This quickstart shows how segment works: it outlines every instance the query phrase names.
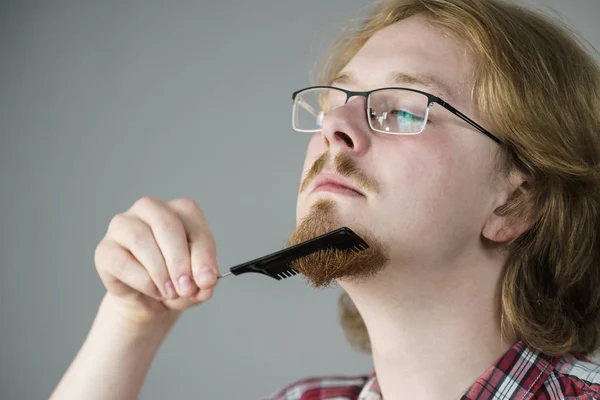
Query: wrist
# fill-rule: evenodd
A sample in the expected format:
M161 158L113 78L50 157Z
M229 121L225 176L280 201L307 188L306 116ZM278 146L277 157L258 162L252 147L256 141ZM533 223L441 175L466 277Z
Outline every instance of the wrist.
M160 315L156 315L151 318L140 318L129 313L122 305L111 293L107 293L102 300L99 307L95 323L102 326L103 330L107 329L116 334L125 336L131 338L140 338L157 335L162 336L167 334L179 318L180 312L174 311L167 311Z
M81 349L53 394L52 399L71 399L75 398L96 399L133 399L138 397L145 378L158 349L179 316L177 312L168 312L153 314L153 318L137 319L131 317L138 315L134 308L128 309L126 302L106 294L101 303L91 329Z

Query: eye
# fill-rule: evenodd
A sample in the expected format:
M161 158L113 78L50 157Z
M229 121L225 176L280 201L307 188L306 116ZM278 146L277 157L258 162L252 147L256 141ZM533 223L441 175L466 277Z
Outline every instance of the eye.
M424 120L423 116L417 115L408 111L395 109L390 111L390 114L396 115L398 122L403 123L422 123L425 121Z

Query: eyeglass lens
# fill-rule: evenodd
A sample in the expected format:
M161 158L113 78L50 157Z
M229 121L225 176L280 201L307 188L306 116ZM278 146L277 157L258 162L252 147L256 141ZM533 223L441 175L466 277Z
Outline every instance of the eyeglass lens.
M428 114L428 99L426 95L408 90L396 89L386 89L375 91L370 94L367 106L370 125L372 129L389 133L408 134L420 133L424 128ZM314 132L321 130L323 119L328 113L345 104L347 95L344 91L328 88L312 88L298 94L294 102L293 119L294 129L301 131Z

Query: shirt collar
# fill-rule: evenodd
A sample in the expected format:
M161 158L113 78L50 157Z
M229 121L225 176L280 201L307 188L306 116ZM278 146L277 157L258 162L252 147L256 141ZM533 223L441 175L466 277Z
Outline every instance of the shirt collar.
M531 399L543 384L559 362L562 357L551 357L529 347L524 341L520 340L483 374L463 396L460 400L470 400L479 399L483 400L502 399L511 399L518 398L524 400Z
M529 347L522 340L518 342L480 376L461 398L461 400L489 400L518 398L524 400L531 399L557 365L561 358L547 356ZM358 400L382 400L381 390L377 381L375 369L369 375L366 383L359 396Z

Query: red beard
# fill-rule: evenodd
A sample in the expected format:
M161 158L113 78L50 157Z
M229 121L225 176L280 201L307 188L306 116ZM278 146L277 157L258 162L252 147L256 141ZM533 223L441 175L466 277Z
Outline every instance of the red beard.
M368 249L360 252L332 249L314 253L293 262L292 267L305 276L314 287L320 287L329 286L335 280L340 278L349 279L359 279L371 277L381 270L388 260L384 246L365 230L354 227L350 227L370 245ZM321 199L314 204L309 214L299 224L288 240L288 246L292 246L324 234L343 226L336 222L335 213L335 202L331 200Z

